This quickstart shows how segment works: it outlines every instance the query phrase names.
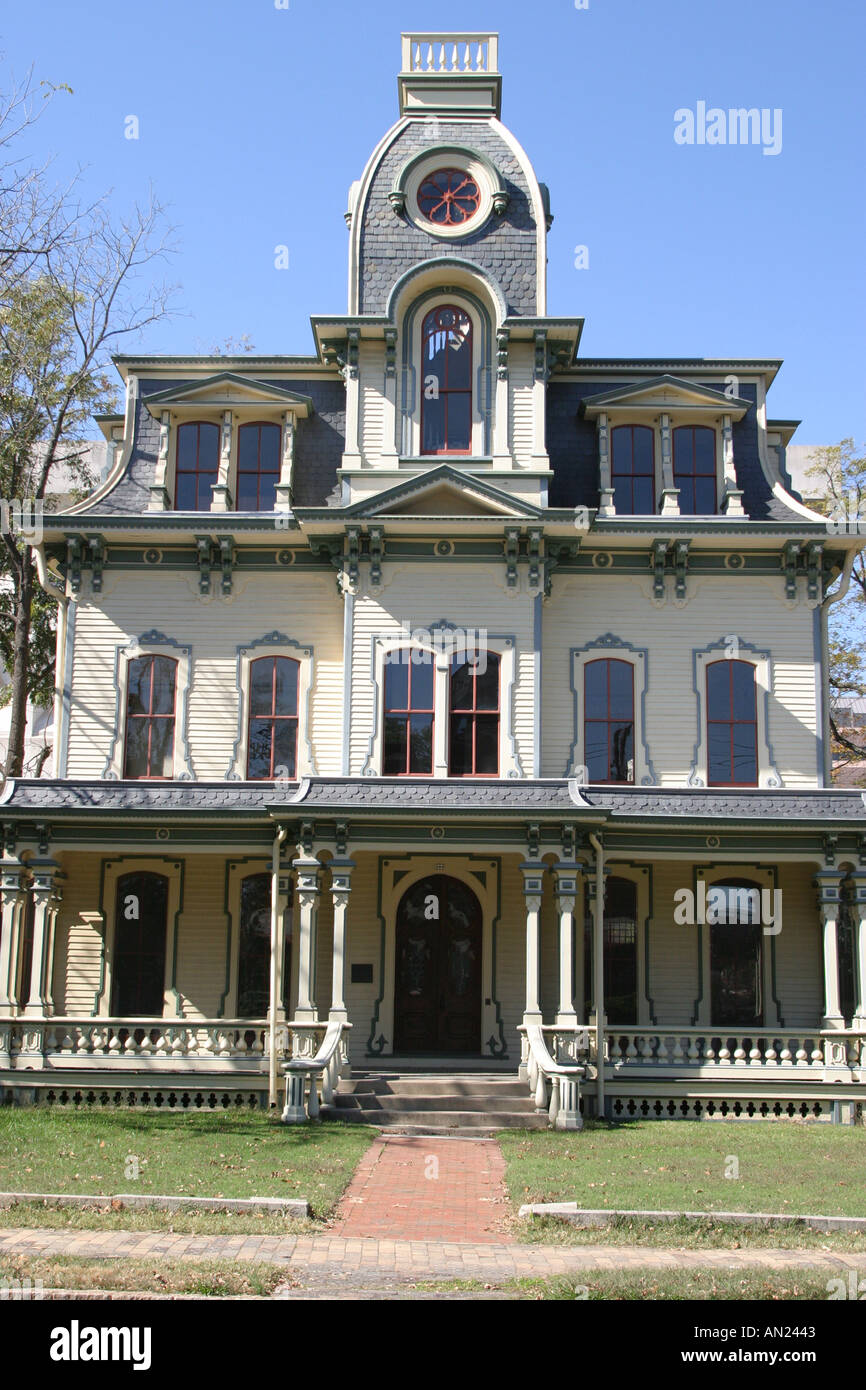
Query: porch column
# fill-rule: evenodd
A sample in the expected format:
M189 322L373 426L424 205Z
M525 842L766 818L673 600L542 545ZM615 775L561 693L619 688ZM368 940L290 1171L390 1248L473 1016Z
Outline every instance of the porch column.
M295 1012L295 1021L299 1023L310 1023L319 1021L315 999L316 954L317 944L317 919L319 899L321 864L313 855L305 855L295 860L293 866L297 873L297 899L299 912L298 935L298 957L299 965L297 1006Z
M29 864L32 880L30 891L33 895L33 962L30 974L30 997L23 1013L24 1018L50 1018L54 1011L54 1000L52 976L54 967L54 930L60 905L60 884L63 878L59 865L52 859L33 859Z
M844 1020L841 1014L840 1003L838 959L838 932L837 927L840 898L840 871L833 869L825 869L816 873L815 882L818 888L818 902L823 924L824 990L824 1015L821 1021L821 1028L827 1030L839 1030L844 1028Z
M862 868L852 872L850 877L854 880L855 894L853 908L856 931L855 951L856 967L856 1005L853 1023L855 1027L866 1030L866 869Z
M521 870L524 880L524 895L526 918L526 993L523 1025L542 1023L540 1000L540 919L544 866L540 860L531 859L522 863Z
M562 859L551 869L554 875L556 903L559 922L559 1004L555 1022L559 1025L572 1028L577 1026L578 1019L574 1003L574 913L577 889L577 862Z
M351 887L351 877L355 864L349 857L336 857L331 862L331 890L333 905L333 943L331 1004L328 1019L348 1021L347 1010L344 997L345 992L346 917Z
M4 862L0 874L0 887L2 891L2 921L0 925L0 1011L10 1013L17 1012L17 992L16 985L21 921L26 900L26 891L23 884L27 869L21 863Z

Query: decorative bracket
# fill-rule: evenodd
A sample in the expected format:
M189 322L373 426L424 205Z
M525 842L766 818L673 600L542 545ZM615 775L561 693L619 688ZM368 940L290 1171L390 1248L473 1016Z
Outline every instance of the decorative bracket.
M385 553L384 532L382 527L370 527L368 535L369 539L370 581L372 586L377 587L382 583L382 563Z
M819 597L821 570L821 565L824 547L822 542L813 541L808 543L806 547L807 567L807 598L812 601L817 601Z
M81 586L81 571L83 556L83 546L81 537L74 536L67 539L67 568L72 594L79 594Z
M393 328L387 328L384 334L386 350L385 373L386 378L395 378L397 373L396 362L397 334L397 330Z
M219 541L220 561L222 574L221 587L223 595L228 596L232 591L232 574L234 551L233 537L227 537L220 537Z
M666 560L669 542L665 540L655 540L652 546L651 561L653 568L653 594L655 599L663 600L665 596L665 578Z
M568 862L573 862L575 858L576 847L575 836L575 827L572 825L562 825L561 835L562 857Z
M338 821L335 828L335 842L337 854L342 857L346 856L347 852L348 836L348 826L346 822Z
M209 596L211 589L211 555L212 545L211 538L206 536L195 536L195 540L199 570L199 593L204 596Z
M352 379L356 379L358 375L360 330L356 328L352 328L347 331L347 361L348 377Z
M518 579L517 564L519 553L520 528L510 527L505 530L505 550L507 586L511 588L516 588Z
M348 580L351 587L356 587L359 576L360 542L360 527L348 527L347 532L347 548Z
M540 577L540 552L543 533L540 528L533 528L528 531L529 578L530 587L537 587Z
M91 579L93 593L102 593L103 569L105 561L105 545L103 537L99 535L88 536L87 541L91 555L92 575Z
M793 540L786 543L783 549L783 567L785 579L785 597L789 600L795 600L797 593L796 579L797 575L797 559L800 548L800 542Z
M508 371L508 352L510 335L510 331L505 328L499 328L496 333L497 351L497 377L501 380L507 379Z
M532 823L527 828L527 844L528 848L527 853L530 860L537 861L539 857L540 839L540 830L539 825Z
M536 381L543 381L547 379L547 335L545 329L537 329L534 334L535 350L534 374Z
M581 542L578 540L558 545L552 545L548 542L545 547L544 570L544 596L549 598L552 588L552 578L554 570L562 563L577 558Z
M680 601L684 601L686 597L686 581L690 540L678 540L675 544L675 586L676 598Z
M300 830L300 843L305 855L312 858L314 826L312 822L308 821L304 821L301 825Z

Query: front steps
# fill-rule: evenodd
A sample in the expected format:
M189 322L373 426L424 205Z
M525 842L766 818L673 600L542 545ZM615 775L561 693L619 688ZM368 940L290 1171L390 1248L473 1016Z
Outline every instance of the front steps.
M322 1118L373 1125L392 1133L416 1135L458 1135L481 1138L507 1128L547 1129L547 1115L537 1113L526 1084L511 1075L498 1075L488 1070L474 1074L446 1075L407 1070L359 1072L340 1082L332 1105L321 1109Z

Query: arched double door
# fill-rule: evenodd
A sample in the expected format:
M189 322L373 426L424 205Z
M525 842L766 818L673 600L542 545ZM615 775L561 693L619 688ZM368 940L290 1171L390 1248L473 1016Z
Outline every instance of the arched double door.
M481 1051L481 982L483 913L478 899L469 887L455 878L441 874L421 879L406 891L398 906L396 918L394 1049L396 1053L471 1053Z

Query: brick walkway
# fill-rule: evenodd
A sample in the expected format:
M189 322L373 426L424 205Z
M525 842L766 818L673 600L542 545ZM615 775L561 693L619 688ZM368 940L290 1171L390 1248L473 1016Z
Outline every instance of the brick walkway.
M496 1142L383 1135L376 1139L359 1165L345 1193L330 1228L334 1236L400 1240L484 1243L505 1243L508 1239L506 1220L510 1210L504 1180L505 1164Z
M258 1261L282 1265L295 1276L329 1274L336 1278L375 1273L399 1281L457 1278L483 1279L493 1283L521 1277L551 1277L595 1270L717 1269L722 1270L815 1268L834 1275L852 1268L866 1276L866 1254L830 1253L818 1250L755 1249L751 1250L679 1250L634 1246L597 1246L567 1247L488 1243L350 1238L333 1235L291 1237L227 1235L197 1236L160 1233L75 1231L21 1228L0 1230L0 1255L67 1255L91 1259L118 1258L225 1259L235 1261Z

